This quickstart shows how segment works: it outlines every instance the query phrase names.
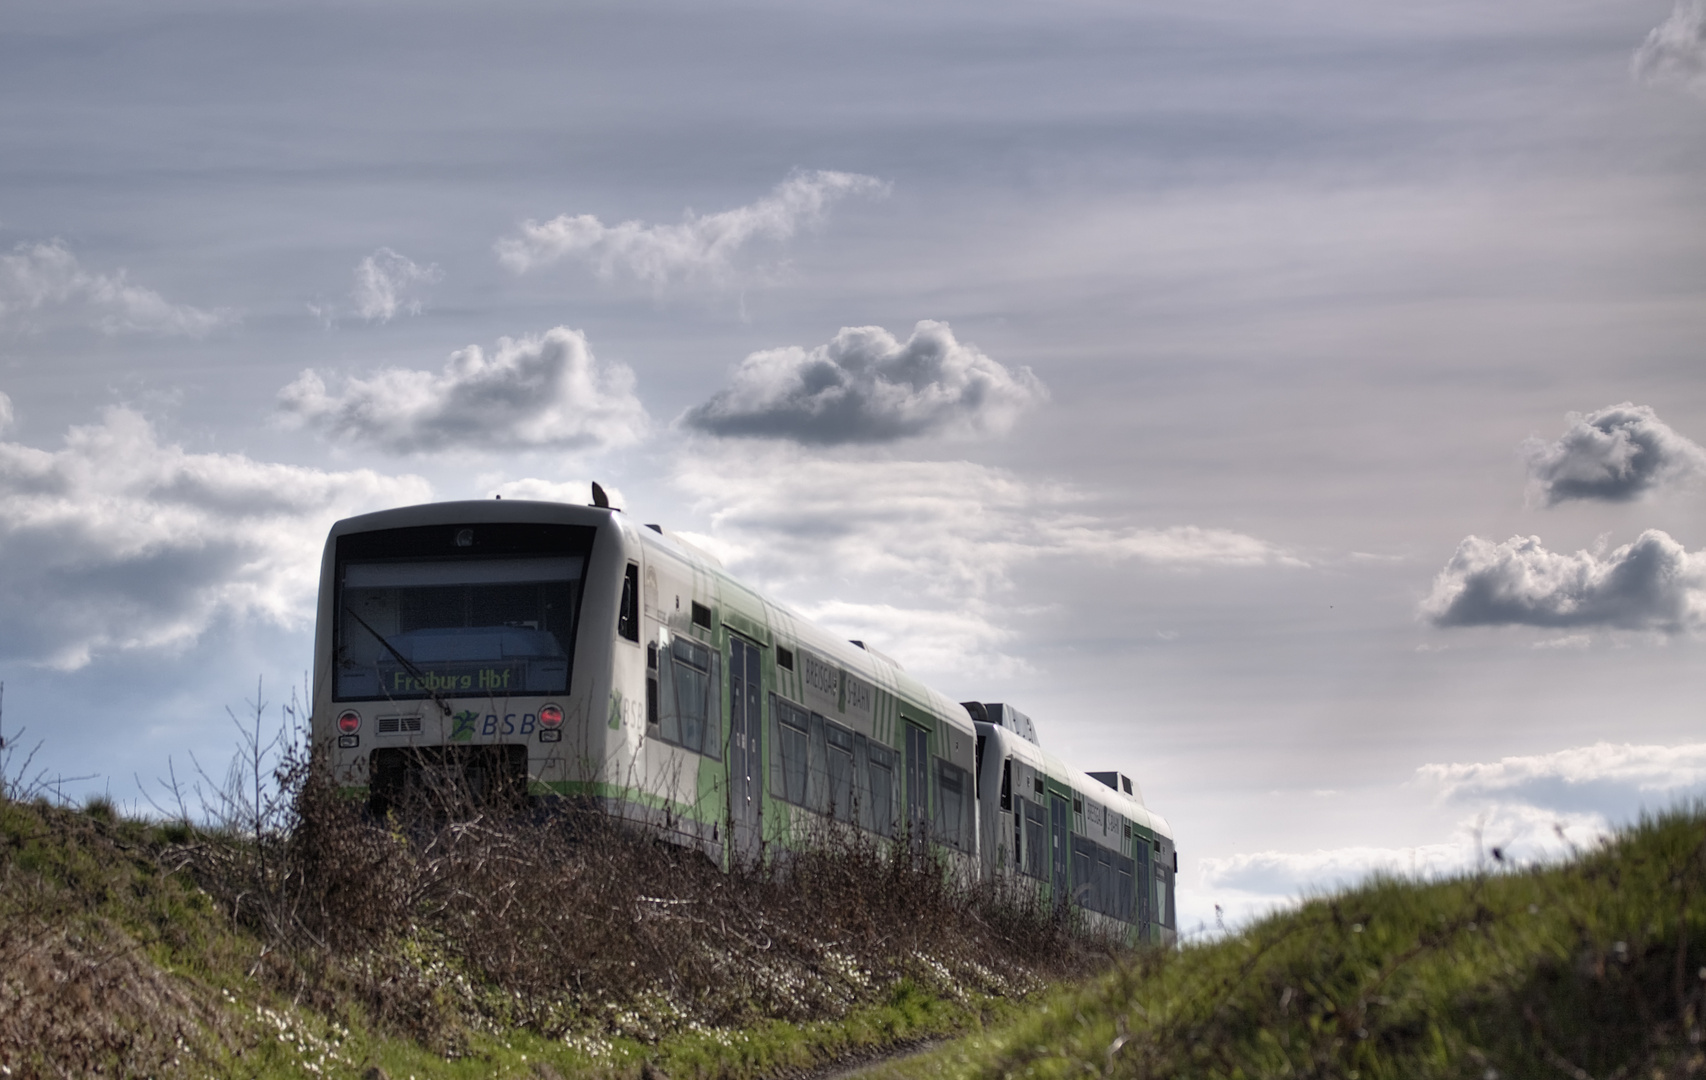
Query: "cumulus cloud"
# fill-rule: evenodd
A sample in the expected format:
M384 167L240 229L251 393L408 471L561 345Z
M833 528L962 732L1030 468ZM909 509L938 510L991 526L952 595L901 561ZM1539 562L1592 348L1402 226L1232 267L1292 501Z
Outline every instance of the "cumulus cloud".
M592 264L600 277L611 278L623 273L659 288L675 280L727 281L737 275L737 256L756 241L786 242L801 228L818 220L830 204L849 195L882 195L889 185L871 176L833 171L795 172L763 198L751 204L704 216L687 211L681 223L670 225L628 221L608 226L594 215L561 215L546 222L525 221L518 235L500 239L494 247L502 264L517 274L573 256Z
M233 319L229 312L205 310L186 305L169 303L159 292L132 283L124 269L110 274L86 270L73 252L59 239L19 244L9 253L0 255L0 323L29 327L35 318L54 313L110 334L145 333L199 337Z
M1697 627L1706 613L1706 553L1690 553L1663 531L1647 530L1632 543L1607 552L1582 550L1569 554L1548 551L1537 536L1514 537L1498 545L1473 535L1465 539L1437 578L1420 610L1436 626L1523 625L1553 628L1597 627L1677 633Z
M382 370L367 378L347 378L339 392L331 393L319 373L309 369L279 393L280 414L286 422L304 425L344 441L369 443L400 455L455 450L599 449L633 444L648 427L648 418L634 391L634 374L625 365L597 363L582 333L560 326L541 335L501 339L491 354L473 345L453 353L441 372L394 368Z
M1524 446L1535 491L1543 504L1549 506L1573 499L1628 501L1662 485L1706 475L1706 450L1660 421L1652 408L1625 402L1587 414L1569 414L1570 428L1555 442L1531 439Z
M752 353L736 369L731 386L682 415L685 426L716 435L779 438L814 444L874 443L930 434L988 435L1006 433L1021 412L1046 398L1046 389L1027 367L1013 373L972 345L959 343L947 323L920 321L904 343L880 327L843 328L829 343L808 351L796 346Z
M355 283L352 293L356 312L365 320L387 322L400 313L418 315L422 309L422 302L416 294L417 287L439 281L443 277L436 264L421 265L387 247L381 247L358 263L355 272Z
M1067 556L1136 561L1177 568L1302 565L1294 556L1266 541L1230 530L1193 526L1155 528L1113 525L1081 512L1084 495L1066 486L1031 483L1005 470L962 461L900 461L798 457L781 449L745 450L736 458L707 454L686 458L678 467L674 483L691 494L733 556L731 563L771 582L864 573L902 584L915 594L962 599L1005 587L1015 566L1042 558Z
M1679 0L1668 18L1651 32L1633 56L1632 71L1637 78L1649 83L1678 86L1706 99L1706 0Z
M126 408L111 408L94 424L70 428L61 449L51 451L0 441L0 606L8 615L0 627L0 657L75 670L105 651L179 646L190 643L222 617L257 617L295 626L312 617L324 533L336 518L385 506L425 501L432 493L423 479L364 471L336 472L258 462L238 454L199 454L162 442L146 418Z

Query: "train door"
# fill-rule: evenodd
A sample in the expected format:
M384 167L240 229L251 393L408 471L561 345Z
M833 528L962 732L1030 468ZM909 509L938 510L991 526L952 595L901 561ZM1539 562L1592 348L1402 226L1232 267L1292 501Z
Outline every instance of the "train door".
M1058 907L1064 907L1071 891L1069 879L1069 863L1070 811L1066 800L1058 795L1051 795L1051 878L1054 901Z
M908 827L915 846L922 846L927 831L928 815L928 734L924 728L908 722L905 726L905 766L907 777Z
M729 825L732 862L748 866L755 865L762 855L762 680L759 647L745 640L730 634L729 672L730 676Z
M1153 917L1152 901L1154 890L1155 876L1151 868L1152 856L1151 842L1139 836L1133 846L1135 861L1134 882L1136 908L1132 915L1139 928L1139 939L1144 942L1152 941L1151 928Z

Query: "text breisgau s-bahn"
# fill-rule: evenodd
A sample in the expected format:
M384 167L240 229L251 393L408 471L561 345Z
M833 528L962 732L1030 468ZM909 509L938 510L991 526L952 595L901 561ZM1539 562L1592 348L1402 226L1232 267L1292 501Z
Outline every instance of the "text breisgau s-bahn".
M880 838L921 837L961 871L1011 875L1054 903L1075 903L1092 922L1156 944L1174 940L1176 855L1170 830L1123 773L1079 773L1040 749L1031 720L1006 705L950 702L874 650L842 640L738 583L714 557L656 526L635 526L614 509L495 499L408 507L341 520L330 531L322 565L315 662L313 733L327 747L339 786L384 807L421 782L424 768L452 770L474 786L513 783L536 799L573 798L654 828L728 866L819 838L832 820Z

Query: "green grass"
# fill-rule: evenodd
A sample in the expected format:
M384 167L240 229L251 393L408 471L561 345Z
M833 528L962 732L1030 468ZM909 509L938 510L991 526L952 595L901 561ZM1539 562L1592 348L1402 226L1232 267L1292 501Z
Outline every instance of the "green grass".
M1059 993L1015 1022L868 1074L881 1080L916 1080L923 1077L1156 1077L1183 1078L1339 1077L1354 1080L1425 1077L1660 1077L1706 1075L1700 1027L1706 996L1706 814L1699 807L1650 818L1564 865L1509 870L1428 884L1386 878L1267 918L1228 938L1145 956L1081 987Z
M966 1035L935 1050L870 1070L885 1080L931 1077L1332 1077L1350 1080L1421 1077L1664 1077L1706 1074L1699 1027L1706 1000L1706 810L1677 811L1648 820L1563 866L1512 869L1427 884L1387 878L1277 914L1222 940L1128 955L1108 974L1031 999L967 992L920 971L883 985L830 1016L712 1028L679 1014L666 998L584 999L550 1024L510 1022L495 989L471 980L427 935L395 939L382 959L425 987L385 1000L431 1006L423 1027L374 1013L344 957L285 951L242 926L184 870L186 846L232 840L106 814L0 801L0 1062L14 1075L322 1077L482 1077L726 1080L793 1074L911 1042Z

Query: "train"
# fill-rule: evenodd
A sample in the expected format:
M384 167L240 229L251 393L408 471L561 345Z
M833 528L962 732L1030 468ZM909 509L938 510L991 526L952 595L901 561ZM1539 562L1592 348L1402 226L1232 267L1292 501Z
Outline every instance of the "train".
M560 802L595 807L731 867L779 857L842 827L879 844L916 844L961 873L1003 879L1134 943L1175 942L1177 851L1167 821L1147 808L1135 780L1119 771L1080 773L1042 749L1033 720L1007 703L955 702L922 683L873 646L843 639L738 581L712 554L659 525L639 525L595 495L595 505L496 499L412 505L339 520L329 531L321 561L310 730L339 789L382 813L447 772L473 792L507 790L543 806Z

